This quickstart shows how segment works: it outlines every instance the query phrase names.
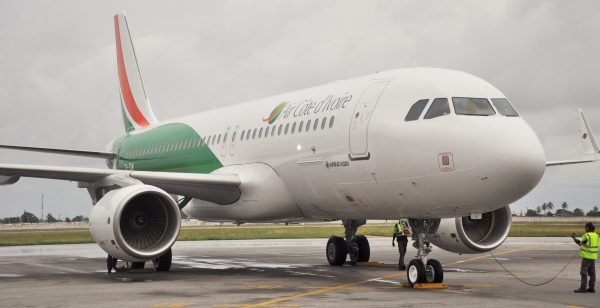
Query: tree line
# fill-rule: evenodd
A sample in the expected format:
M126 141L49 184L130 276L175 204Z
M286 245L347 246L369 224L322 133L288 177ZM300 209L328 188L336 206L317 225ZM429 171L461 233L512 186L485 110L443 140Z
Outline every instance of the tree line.
M524 216L550 216L569 217L574 216L578 217L587 216L600 216L600 212L598 206L594 206L591 210L586 213L580 208L576 208L572 211L568 210L569 206L567 202L563 202L560 209L559 207L553 214L554 205L551 201L547 203L544 203L540 206L538 206L534 209L527 209L527 210ZM523 216L523 211L521 211L520 216Z
M2 224L26 223L37 223L44 222L40 220L37 216L30 212L24 211L23 215L19 216L11 217L6 217L2 219ZM48 213L45 222L52 223L61 222L68 222L66 223L75 222L89 222L89 218L82 215L78 215L71 219L67 217L59 219L55 218L51 213Z

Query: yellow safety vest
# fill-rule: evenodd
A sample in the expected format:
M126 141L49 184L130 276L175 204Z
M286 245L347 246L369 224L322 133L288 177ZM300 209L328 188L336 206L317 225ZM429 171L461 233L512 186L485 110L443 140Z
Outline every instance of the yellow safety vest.
M402 225L400 224L402 223L397 223L394 228L394 234L398 234L399 233L404 234Z
M581 237L580 244L581 242L580 249L580 256L585 259L596 260L598 257L598 251L599 235L594 232L587 232Z

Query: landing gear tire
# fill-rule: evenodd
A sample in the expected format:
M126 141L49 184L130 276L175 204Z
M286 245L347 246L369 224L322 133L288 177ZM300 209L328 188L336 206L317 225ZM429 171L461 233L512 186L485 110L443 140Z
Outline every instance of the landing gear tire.
M170 269L172 261L172 252L170 248L167 252L160 257L152 260L153 266L156 272L157 271L167 271Z
M407 271L407 279L411 287L415 285L413 284L421 283L425 281L425 272L426 270L424 265L422 261L417 259L412 259L409 263Z
M327 242L326 253L327 259L330 265L335 266L340 266L344 264L346 260L347 252L346 244L345 240L341 237L337 236L331 236Z
M425 281L429 283L439 283L443 282L443 269L441 263L437 260L433 259L429 259L427 262L425 274Z
M145 262L126 262L126 268L129 269L143 269L145 266Z
M356 237L358 248L358 258L357 262L368 262L370 258L370 247L369 243L367 239L364 235L358 235Z

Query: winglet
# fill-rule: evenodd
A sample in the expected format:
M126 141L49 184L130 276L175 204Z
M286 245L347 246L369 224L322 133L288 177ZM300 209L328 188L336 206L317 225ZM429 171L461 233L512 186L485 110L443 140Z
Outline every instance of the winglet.
M129 30L125 14L126 13L122 12L114 16L116 43L119 83L126 132L158 122L152 111L143 82Z
M595 154L600 153L600 149L598 145L590 127L585 117L584 113L582 109L578 108L577 110L578 114L578 119L580 127L582 142L584 149L584 154Z

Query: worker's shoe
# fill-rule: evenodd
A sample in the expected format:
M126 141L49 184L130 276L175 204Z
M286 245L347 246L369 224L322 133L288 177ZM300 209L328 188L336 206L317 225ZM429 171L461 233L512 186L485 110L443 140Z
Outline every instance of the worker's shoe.
M576 290L573 291L576 293L585 293L588 291L583 287L580 288Z
M399 270L406 270L406 266L402 265L400 265L399 268Z
M595 293L595 289L593 288L588 288L586 291L590 293Z

